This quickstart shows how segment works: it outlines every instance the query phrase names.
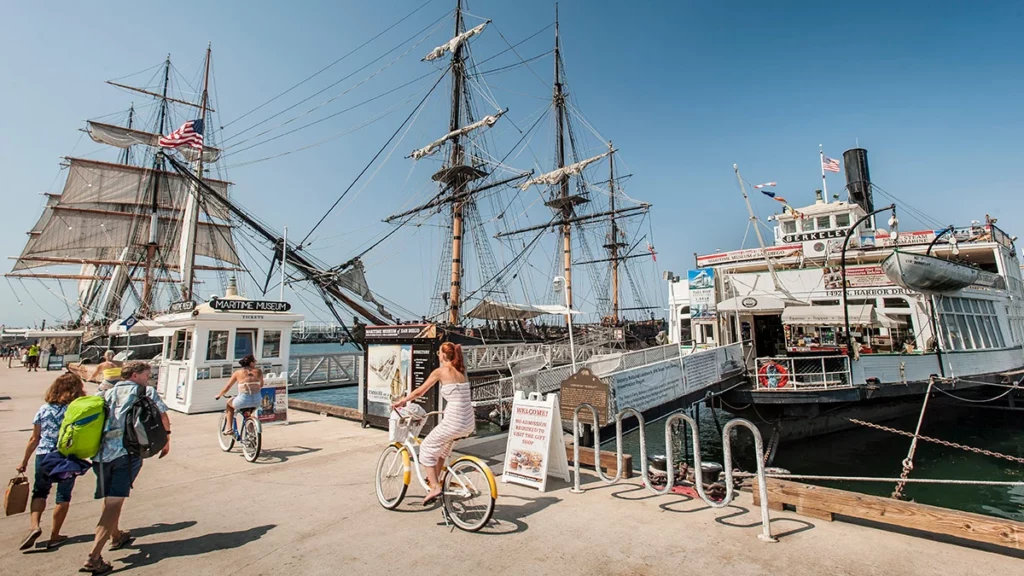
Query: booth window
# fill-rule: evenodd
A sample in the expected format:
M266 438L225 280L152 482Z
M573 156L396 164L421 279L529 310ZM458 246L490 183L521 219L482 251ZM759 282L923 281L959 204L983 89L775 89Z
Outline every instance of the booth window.
M227 360L227 354L229 331L225 330L211 330L209 333L209 342L207 352L207 360Z
M190 331L182 329L175 331L173 338L173 344L171 352L171 360L186 360L190 358L191 354L191 341L192 335Z
M238 329L236 335L234 349L234 358L240 359L250 354L254 354L255 347L256 333L256 329Z
M837 228L848 228L851 223L850 215L847 213L840 214L836 214L835 219Z
M264 334L262 350L262 358L279 358L281 349L281 331L277 330L265 330Z

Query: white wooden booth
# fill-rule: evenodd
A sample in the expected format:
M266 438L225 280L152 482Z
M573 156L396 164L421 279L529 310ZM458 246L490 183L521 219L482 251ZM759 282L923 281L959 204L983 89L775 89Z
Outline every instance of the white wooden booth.
M282 394L286 393L292 326L304 315L266 310L283 303L250 301L231 294L220 299L221 303L231 301L233 310L215 309L210 303L198 304L193 310L163 315L155 319L162 327L148 333L163 338L163 349L158 372L157 390L169 408L187 414L224 410L225 400L215 400L215 395L224 387L234 370L239 369L238 360L252 353L265 375L264 389L277 388ZM229 390L228 395L236 395L238 390Z

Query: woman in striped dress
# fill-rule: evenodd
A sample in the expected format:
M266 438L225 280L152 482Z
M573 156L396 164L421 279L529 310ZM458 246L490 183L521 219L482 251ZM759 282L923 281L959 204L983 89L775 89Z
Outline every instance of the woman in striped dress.
M433 371L422 385L394 403L393 407L397 409L427 393L434 385L440 383L440 394L445 401L442 422L428 434L420 446L419 459L426 469L429 491L423 502L424 507L435 501L442 491L439 479L456 440L473 434L475 430L475 416L471 402L470 385L466 376L461 346L445 341L438 352L441 366Z

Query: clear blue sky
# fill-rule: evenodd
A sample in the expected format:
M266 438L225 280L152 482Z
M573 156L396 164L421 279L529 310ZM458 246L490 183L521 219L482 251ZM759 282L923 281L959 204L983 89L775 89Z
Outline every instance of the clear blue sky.
M809 203L820 182L818 145L835 158L858 142L868 150L874 182L942 223L965 223L991 213L1011 235L1024 231L1021 196L1015 174L1024 156L1024 34L1024 2L628 2L565 0L560 4L564 53L572 93L589 121L603 137L613 139L630 174L626 193L653 203L653 241L659 253L658 265L641 268L648 276L692 267L692 253L739 248L747 219L731 168L737 162L748 181L779 181L778 191L795 205ZM102 83L159 64L167 52L184 77L197 80L206 43L213 45L218 125L225 125L222 139L340 79L433 22L453 6L454 0L435 0L392 32L274 104L234 124L227 123L338 58L413 9L423 0L324 2L180 2L171 5L133 2L20 3L7 7L6 55L0 62L0 109L5 111L0 170L5 176L5 225L0 230L3 256L17 255L44 202L39 192L60 190L59 156L93 153L100 147L79 132L85 120L121 111L143 100ZM228 169L236 198L271 224L304 235L428 90L429 78L369 105L241 153L227 165L290 151L344 131L391 109L391 114L355 133L274 160ZM411 168L407 152L444 133L443 99L432 98L397 150L361 194L353 194L325 224L311 250L325 261L340 263L356 253L355 244L388 228L378 220L429 192L427 177L436 165ZM425 313L434 273L430 238L439 234L428 225L368 256L370 286L388 298ZM471 0L467 10L495 22L472 46L479 61L542 29L553 20L553 2ZM551 58L547 55L523 67L488 77L492 95L520 129L534 118L550 94ZM450 22L371 81L288 127L321 118L435 69L418 58L450 36ZM64 305L35 281L25 283L40 305L28 300L20 282L14 284L24 304L19 306L6 281L0 288L0 322L20 326L65 313ZM353 85L412 45L407 42L399 51L288 113L234 140L254 135ZM550 169L548 132L542 132L529 151L509 163L521 168ZM550 29L516 49L524 59L547 52L552 42ZM501 155L520 135L503 123L494 132ZM751 198L762 217L778 206L765 198ZM903 211L902 229L929 228ZM506 54L483 67L512 65L516 56ZM841 174L828 181L833 191L843 187ZM152 71L126 80L147 83ZM482 113L494 110L481 99Z

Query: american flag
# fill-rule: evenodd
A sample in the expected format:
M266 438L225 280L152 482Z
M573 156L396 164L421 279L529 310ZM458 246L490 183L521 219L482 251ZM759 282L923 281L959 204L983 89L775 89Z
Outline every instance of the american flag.
M822 166L823 170L833 172L840 172L840 164L838 160L823 156L822 162Z
M203 150L203 121L199 119L185 122L182 126L168 135L159 138L159 146L174 148L184 145L188 145L199 150Z

